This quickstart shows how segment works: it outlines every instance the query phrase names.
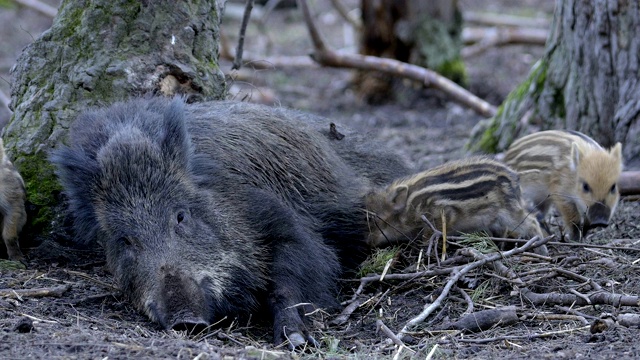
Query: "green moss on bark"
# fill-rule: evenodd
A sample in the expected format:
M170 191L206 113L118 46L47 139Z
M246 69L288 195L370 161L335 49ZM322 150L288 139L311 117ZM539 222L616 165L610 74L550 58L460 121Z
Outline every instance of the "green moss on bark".
M540 60L532 69L527 79L517 86L508 96L498 109L497 114L492 118L479 122L472 131L470 139L466 145L466 149L472 152L495 153L505 150L519 134L520 120L528 111L532 111L531 116L535 116L535 105L543 89L547 76L548 62Z
M460 55L462 44L461 36L462 22L462 18L459 11L456 10L453 22L444 22L438 19L430 17L424 17L417 27L415 41L418 45L418 59L415 64L427 67L460 84L465 86L467 78L466 69Z
M136 0L64 0L52 27L23 51L12 74L13 117L5 129L4 139L7 152L24 178L31 209L27 228L47 229L53 218L60 188L52 168L47 159L47 153L66 139L67 131L78 113L88 108L144 94L157 94L161 80L170 74L182 81L176 93L198 94L200 99L219 99L225 96L224 76L217 65L219 23L218 4L215 0L187 2L160 0L143 3Z

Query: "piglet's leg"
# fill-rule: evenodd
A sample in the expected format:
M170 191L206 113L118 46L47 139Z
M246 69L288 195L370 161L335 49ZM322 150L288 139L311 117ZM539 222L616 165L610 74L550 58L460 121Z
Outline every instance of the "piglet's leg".
M578 210L576 206L572 201L563 199L556 202L556 205L563 219L565 229L568 229L569 239L573 241L579 241L584 235L581 230L582 226L582 220L581 215Z
M26 215L23 210L21 211L11 211L4 216L2 222L2 236L7 249L8 257L10 260L24 262L24 257L19 247L18 235L24 224L26 219Z

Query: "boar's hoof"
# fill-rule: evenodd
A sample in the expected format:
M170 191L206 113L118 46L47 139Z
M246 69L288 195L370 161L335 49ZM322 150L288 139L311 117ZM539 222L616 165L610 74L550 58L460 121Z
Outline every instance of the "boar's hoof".
M209 323L199 318L195 317L181 317L174 321L170 328L177 331L186 331L190 335L197 335L206 332L209 325Z
M293 351L297 349L303 349L307 345L311 345L315 347L319 347L319 343L310 335L307 335L306 338L298 332L294 332L287 335L288 341L288 346L289 350Z

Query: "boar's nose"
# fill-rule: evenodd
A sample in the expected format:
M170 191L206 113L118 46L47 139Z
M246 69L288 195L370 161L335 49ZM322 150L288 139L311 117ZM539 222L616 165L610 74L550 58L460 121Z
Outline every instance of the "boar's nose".
M178 331L185 331L191 335L196 335L202 333L206 331L209 323L200 317L192 314L181 314L174 319L171 324L171 329Z
M610 208L602 203L596 203L589 208L587 213L588 225L588 229L600 227L604 227L608 226L609 219L610 213Z
M206 312L206 303L203 291L193 279L180 271L163 266L164 277L163 286L163 303L165 307L165 327L177 330L183 330L194 335L204 331L209 325Z

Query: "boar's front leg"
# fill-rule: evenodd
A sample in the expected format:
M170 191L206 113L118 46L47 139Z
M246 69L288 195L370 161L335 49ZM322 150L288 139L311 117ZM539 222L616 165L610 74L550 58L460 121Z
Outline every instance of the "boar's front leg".
M274 344L279 345L287 340L291 349L303 346L308 343L318 345L310 334L305 325L305 314L315 307L330 307L337 306L336 294L337 278L340 267L337 256L333 249L326 245L321 235L314 230L316 226L308 214L301 214L270 194L260 193L253 196L252 214L257 216L256 222L262 224L261 229L272 255L270 274L270 286L268 295L268 304L273 316L274 334Z

